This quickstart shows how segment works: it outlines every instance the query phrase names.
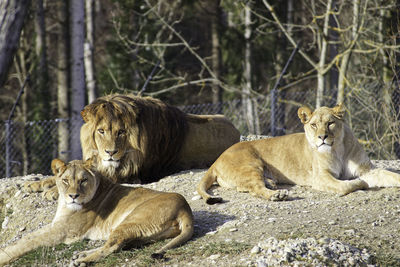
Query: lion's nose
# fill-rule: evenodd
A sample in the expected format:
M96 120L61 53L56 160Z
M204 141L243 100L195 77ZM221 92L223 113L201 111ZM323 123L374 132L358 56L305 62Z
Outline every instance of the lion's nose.
M79 194L75 193L77 194L69 194L69 196L71 199L75 199L79 197Z
M317 137L323 141L329 136L327 135L320 135Z
M118 150L105 150L105 152L111 156L112 156L118 152Z

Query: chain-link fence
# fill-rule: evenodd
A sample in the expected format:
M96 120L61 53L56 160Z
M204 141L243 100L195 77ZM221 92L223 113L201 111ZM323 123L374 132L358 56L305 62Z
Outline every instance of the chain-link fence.
M71 140L70 133L74 131L79 131L79 126L82 122L80 117L73 119L60 119L22 123L18 122L0 122L0 177L15 176L31 173L50 174L50 163L52 159L58 157L66 160L70 159L69 147L72 142L81 142L77 140ZM241 99L215 104L204 104L185 106L180 107L184 112L196 114L215 114L220 113L229 118L240 131L242 135L252 134L271 135L279 135L302 131L302 126L297 115L298 108L303 105L315 106L315 91L310 91L304 92L289 92L249 99ZM400 98L386 99L380 96L381 92L378 88L366 90L354 90L347 96L346 105L348 113L347 120L353 130L372 158L387 159L399 158L400 146L398 142L400 134L399 127L399 107L398 102ZM335 102L333 97L326 97L323 102L326 106L332 106Z
M22 122L10 121L0 122L0 177L8 177L17 176L30 173L35 173L50 174L50 163L53 158L61 158L68 159L69 147L69 142L79 142L79 140L69 140L71 131L79 131L79 124L82 120L80 117L73 119L59 119L39 121Z

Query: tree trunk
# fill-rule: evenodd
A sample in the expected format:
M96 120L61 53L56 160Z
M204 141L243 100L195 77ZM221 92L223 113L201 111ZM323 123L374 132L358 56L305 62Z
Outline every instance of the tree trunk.
M329 39L332 43L329 48L329 61L333 61L338 54L338 48L340 40L340 38L339 34L337 30L334 30L340 28L334 16L330 16L329 21L329 25L331 29L335 29L330 31L329 32ZM331 97L328 104L326 105L332 106L336 104L337 100L338 78L339 77L338 73L338 69L335 65L333 66L332 66L329 72L329 89L328 87L329 93L328 93ZM332 8L333 10L337 10L337 0L333 0L332 4Z
M39 112L39 119L49 119L51 114L51 106L48 104L51 103L51 92L48 84L49 80L48 73L47 52L46 39L46 34L45 17L43 5L43 0L37 0L35 3L35 26L36 38L35 42L36 48L36 54L39 59L39 64L36 70L36 80L35 78L36 88L34 88L36 93L34 94L36 99L35 104L38 108Z
M71 155L72 159L78 159L82 158L80 141L80 127L82 126L83 122L79 114L85 105L85 84L84 61L84 16L85 18L84 9L84 0L70 0L71 35L71 119L73 124L71 131Z
M9 69L18 46L19 42L20 35L27 12L30 5L30 0L2 0L0 3L0 87L2 87L6 81Z
M27 175L28 171L29 163L29 145L27 141L27 137L25 133L25 126L28 120L29 106L28 99L32 98L31 97L31 89L28 82L24 88L24 92L21 96L20 110L20 114L21 128L17 128L18 134L21 138L15 145L19 147L20 152L22 161L22 173L23 175ZM19 86L22 87L26 78L28 74L26 68L27 64L25 60L25 55L23 49L18 50L14 61L14 65L16 70L17 77L19 82ZM17 172L20 174L21 172ZM12 130L15 131L15 129Z
M340 64L339 76L338 81L338 90L337 103L343 103L344 101L346 81L346 75L351 55L351 51L350 51L343 56L341 61ZM360 2L358 1L353 1L353 11L352 38L352 42L355 42L359 24L359 10Z
M317 89L316 106L317 108L322 106L323 105L323 101L325 85L325 76L324 69L326 61L327 52L328 44L329 20L331 7L332 5L332 0L328 0L327 3L323 29L322 33L320 37L321 41L320 58L318 65L317 80Z
M88 102L91 103L97 98L96 87L94 64L93 60L94 40L94 0L85 0L86 22L86 38L84 46L84 61L85 65L86 85L88 93Z
M251 72L251 40L250 40L252 32L251 25L251 4L249 0L246 4L244 15L244 19L245 31L244 35L245 39L245 45L244 68L244 76L245 84L243 88L242 100L243 102L244 112L247 123L248 130L250 134L256 134L256 128L253 103L250 97L252 85L251 80L252 73Z
M69 153L69 132L67 119L69 116L69 111L68 90L69 86L68 79L69 75L68 60L68 23L67 19L68 9L68 3L65 1L57 1L58 22L57 27L58 28L57 35L57 98L57 116L60 120L58 124L58 157L63 160L66 161L70 160Z
M212 20L211 21L211 39L212 53L211 57L212 61L212 69L217 79L220 77L221 60L220 52L219 27L220 13L221 15L220 6L220 0L212 0L213 8L211 11L212 15L211 16ZM222 103L222 91L217 81L212 84L212 95L213 95L212 99L213 103ZM219 113L223 112L221 110Z

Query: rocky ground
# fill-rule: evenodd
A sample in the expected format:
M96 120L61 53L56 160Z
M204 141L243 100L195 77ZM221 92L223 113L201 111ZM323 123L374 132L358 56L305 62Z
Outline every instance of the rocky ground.
M358 191L342 197L333 194L318 192L306 187L296 186L284 186L289 192L289 200L281 202L271 202L254 197L249 194L216 187L211 191L224 199L224 203L208 206L197 194L194 189L206 170L191 170L169 176L157 182L146 186L157 190L178 192L185 196L193 210L195 221L195 231L193 239L185 245L170 253L168 261L152 262L153 266L298 266L333 266L400 265L400 189L392 188ZM0 179L0 221L1 225L0 240L1 248L21 236L50 222L56 209L56 203L43 199L40 194L28 194L21 189L21 185L25 180L42 179L43 175L28 175L30 176ZM124 266L148 265L121 254L121 259L117 260L117 265ZM400 170L400 161L377 161L377 166ZM51 266L67 264L70 259L55 259ZM89 242L87 246L96 245Z

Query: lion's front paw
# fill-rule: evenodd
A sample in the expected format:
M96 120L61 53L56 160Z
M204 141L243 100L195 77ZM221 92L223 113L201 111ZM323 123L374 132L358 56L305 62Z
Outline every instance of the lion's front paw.
M286 190L280 190L276 191L276 193L272 196L271 196L270 200L273 201L283 201L287 199L289 195L288 190L284 189Z
M44 192L43 193L43 197L47 199L48 200L53 201L58 199L59 195L59 193L57 187L53 187L49 189Z

